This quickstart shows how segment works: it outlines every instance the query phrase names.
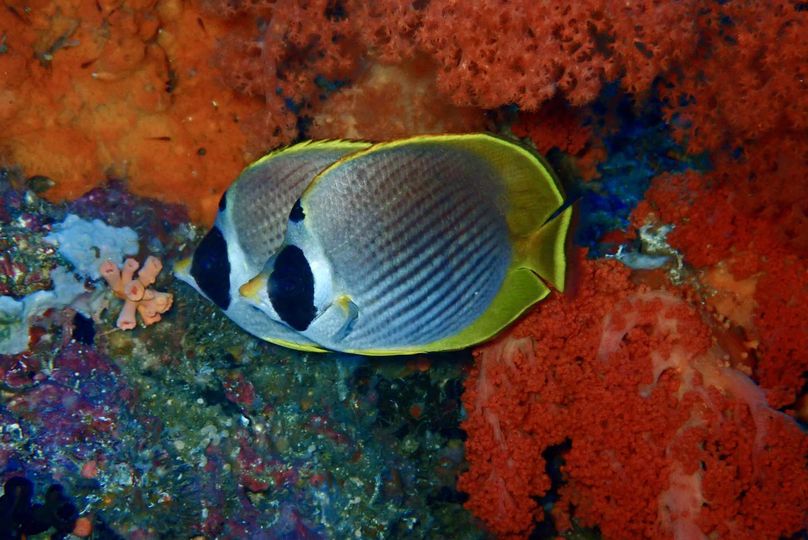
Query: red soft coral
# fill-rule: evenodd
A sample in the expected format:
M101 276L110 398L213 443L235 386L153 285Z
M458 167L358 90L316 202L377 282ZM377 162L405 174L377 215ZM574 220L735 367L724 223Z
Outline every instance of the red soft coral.
M544 104L537 112L520 114L518 120L511 126L514 134L520 137L529 137L539 151L545 154L553 148L557 148L570 155L576 155L580 153L590 144L592 137L592 130L584 124L584 119L580 113L558 98Z
M549 486L541 457L543 449L569 438L572 448L566 453L561 498L552 511L559 528L569 527L571 515L585 525L598 525L605 538L644 537L694 538L714 534L736 538L776 538L802 528L808 515L808 474L802 461L808 446L808 439L791 419L769 408L761 392L746 376L724 364L706 325L697 311L674 294L631 284L627 270L612 262L582 262L580 290L574 298L558 296L548 300L501 339L476 351L477 363L469 376L464 402L469 415L464 427L469 435L466 452L471 466L458 485L470 494L467 506L501 537L525 537L536 519L543 517L533 497L541 496Z
M806 381L808 370L808 321L805 317L805 307L808 303L808 265L804 259L786 256L770 266L759 279L755 295L756 306L754 314L754 322L760 337L759 359L755 375L760 384L769 391L768 398L775 406L795 408L798 395Z
M691 55L697 41L694 17L698 2L687 0L672 2L653 0L623 3L596 0L572 3L537 3L530 0L480 2L462 5L455 0L432 1L424 11L417 37L421 49L429 53L439 65L438 86L457 104L490 108L512 103L532 111L555 96L562 96L575 105L587 104L596 97L604 83L620 78L624 86L632 92L647 91L654 78Z
M808 94L806 90L805 35L808 30L808 15L796 1L779 0L774 2L711 2L703 6L697 19L701 40L699 53L683 64L679 75L672 78L672 84L663 86L662 91L669 99L671 116L679 115L674 123L692 151L712 150L725 145L736 146L778 130L805 129L808 125Z
M513 2L480 2L471 4L448 1L431 2L425 11L418 37L421 47L439 63L438 87L456 104L492 108L511 102L531 111L560 92L575 104L587 103L597 95L604 80L614 79L619 70L608 53L599 46L595 36L610 32L601 2L538 5L531 0L520 0Z
M689 61L697 46L697 31L696 18L698 10L701 6L700 2L660 0L634 0L630 2L607 2L607 9L611 28L612 46L617 62L623 66L622 83L625 88L634 93L641 93L649 88L656 77L668 71L671 67L680 65L684 61Z
M217 62L231 87L244 94L264 98L274 116L266 124L267 129L277 124L278 130L265 132L271 142L290 137L295 132L288 119L278 115L286 98L304 106L321 100L322 92L316 83L318 76L330 80L351 78L362 62L403 62L419 54L428 57L436 66L437 88L453 105L492 108L514 103L527 110L535 110L556 95L578 106L594 100L604 83L620 78L626 88L634 92L646 91L655 77L689 56L696 45L694 11L698 3L693 0L670 2L651 0L619 5L599 0L571 4L539 3L528 0L460 3L455 0L420 2L389 0L371 3L356 0L337 3L322 0L279 3L268 1L207 0L210 13L228 17L232 35L223 41Z
M355 28L362 43L367 47L369 56L386 63L397 63L413 57L417 50L416 33L421 26L423 7L429 2L408 0L377 0L371 3L364 0L348 0L346 4Z
M751 323L745 327L746 335L760 341L752 376L770 392L768 398L774 407L794 407L808 371L808 323L800 313L808 299L808 234L804 231L808 210L808 192L803 177L808 165L808 137L792 134L792 138L784 140L779 136L771 135L748 147L738 158L718 157L714 170L703 174L691 172L680 175L666 175L656 178L647 194L648 202L641 211L653 210L659 219L676 226L669 236L670 244L682 251L686 262L699 269L706 270L723 262L735 279L756 278L756 285L745 294L753 305Z
M240 94L264 100L266 104L265 114L242 120L254 143L265 148L289 142L298 134L297 118L292 109L318 100L321 92L317 85L317 77L333 80L345 78L353 72L358 56L352 37L354 30L329 0L296 1L277 4L271 1L239 2L229 0L224 2L207 2L210 15L227 15L231 33L222 40L214 62L220 70L227 85Z

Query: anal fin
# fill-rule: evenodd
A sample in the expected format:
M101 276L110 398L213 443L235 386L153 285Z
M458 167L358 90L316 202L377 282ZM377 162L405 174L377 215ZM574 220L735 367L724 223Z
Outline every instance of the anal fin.
M549 294L550 290L538 277L533 271L525 268L515 268L509 272L499 292L487 310L475 321L458 334L440 340L424 346L420 352L451 350L464 348L490 339L512 323L526 310Z

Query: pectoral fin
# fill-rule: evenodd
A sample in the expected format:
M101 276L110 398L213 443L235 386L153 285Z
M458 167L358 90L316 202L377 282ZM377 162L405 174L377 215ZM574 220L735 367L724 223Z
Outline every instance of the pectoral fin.
M344 340L351 332L359 315L359 308L348 295L341 295L320 314L312 323L311 328L318 334L322 336L331 336L332 340L339 341Z

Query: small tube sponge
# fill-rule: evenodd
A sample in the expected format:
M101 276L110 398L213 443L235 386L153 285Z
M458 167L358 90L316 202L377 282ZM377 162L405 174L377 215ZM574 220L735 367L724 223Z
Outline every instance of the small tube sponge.
M136 325L136 313L140 314L142 322L148 326L161 320L161 314L166 312L171 306L173 302L173 294L160 292L147 288L154 283L162 268L160 260L153 256L149 256L144 263L142 269L136 259L128 258L120 270L110 259L101 264L100 272L116 296L124 300L124 304L116 324L118 328L126 330L133 329Z

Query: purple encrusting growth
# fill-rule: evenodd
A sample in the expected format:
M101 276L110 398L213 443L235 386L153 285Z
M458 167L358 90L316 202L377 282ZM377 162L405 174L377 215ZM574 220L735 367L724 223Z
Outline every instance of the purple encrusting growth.
M459 396L466 357L457 354L440 359L424 372L425 359L366 360L342 355L309 355L269 345L239 330L215 307L164 271L154 286L174 294L175 304L159 324L125 333L115 328L116 309L108 309L84 318L70 308L48 310L31 323L28 351L0 357L0 483L14 475L26 475L40 492L55 481L63 485L82 514L93 519L97 537L149 539L182 537L296 539L359 537L483 537L453 487L463 464ZM199 232L187 222L182 208L135 197L118 181L65 205L49 205L7 174L0 174L0 230L21 222L33 224L19 234L43 237L70 212L86 220L99 219L114 227L132 227L141 239L140 255L156 254L168 268L198 240ZM25 261L27 271L71 270L69 264L51 249ZM105 285L87 281L88 295L99 296Z
M119 370L106 358L93 349L70 341L59 350L48 369L19 357L4 356L0 365L0 372L5 374L11 388L19 389L5 403L5 407L24 423L41 448L48 453L54 452L57 464L65 456L58 456L58 450L72 445L71 454L78 459L88 459L114 441L116 428L120 425L120 414L125 408L129 390L120 378ZM16 380L20 375L29 377L28 384L18 384ZM54 461L48 461L46 465L53 468ZM27 369L24 375L19 373L20 369Z

